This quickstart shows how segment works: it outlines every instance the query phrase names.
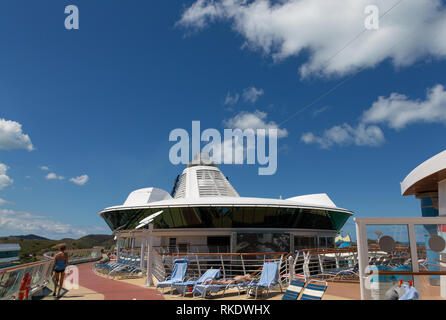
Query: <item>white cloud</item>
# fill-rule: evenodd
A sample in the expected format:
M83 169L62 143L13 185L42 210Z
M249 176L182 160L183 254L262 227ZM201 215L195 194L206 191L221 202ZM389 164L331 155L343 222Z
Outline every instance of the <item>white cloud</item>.
M311 132L303 134L301 138L302 141L307 144L318 144L322 149L327 149L335 145L345 146L349 145L364 146L377 146L382 145L385 141L384 135L382 131L379 127L373 125L367 126L363 124L359 124L356 128L344 123L342 126L335 126L325 131L321 137L316 136Z
M7 171L9 168L9 167L2 163L0 163L0 190L5 188L13 184L13 179L12 179L7 175Z
M224 104L225 105L232 105L236 104L239 100L239 94L235 93L237 94L232 95L228 92L225 99Z
M216 21L228 21L232 23L232 29L243 36L246 40L244 47L260 50L269 55L276 61L304 53L308 53L307 61L299 68L302 78L312 74L323 75L343 75L362 68L374 67L388 59L396 66L406 66L428 56L444 59L446 55L446 11L440 0L403 1L386 14L380 21L379 30L367 31L359 37L354 39L364 28L364 22L367 16L364 12L368 5L377 5L381 15L395 5L398 1L378 0L284 0L279 1L257 0L250 1L242 0L198 0L185 10L177 24L189 28L203 28ZM337 54L342 49L341 53Z
M243 130L246 129L254 129L252 130L261 129L277 129L277 134L278 138L282 138L288 136L288 131L285 129L280 129L277 124L273 121L267 122L267 113L257 110L251 113L243 111L238 114L234 117L223 121L225 126L232 129L238 128Z
M58 176L58 175L54 173L50 173L48 174L47 174L45 178L48 180L62 180L66 178L62 176Z
M364 111L357 127L355 128L347 124L339 126L335 126L327 130L319 137L310 132L306 133L301 136L301 141L307 144L317 143L323 148L329 148L334 145L348 145L352 144L360 146L378 146L384 143L385 139L382 130L375 124L382 124L387 126L392 129L399 130L413 123L441 123L446 125L446 91L443 85L437 84L432 88L428 88L425 100L411 100L405 95L397 93L391 93L389 97L380 97L374 102L370 108Z
M0 209L0 230L7 230L10 234L17 233L25 233L27 234L32 233L54 239L58 238L69 237L78 238L87 235L89 230L99 231L98 227L82 227L51 220L44 216L38 216L30 213L4 209ZM105 228L100 228L103 232Z
M446 93L445 88L439 84L427 90L426 98L424 101L416 100L411 100L405 95L397 93L393 93L387 98L383 97L379 97L377 101L373 103L372 107L364 112L362 119L364 123L383 123L394 129L401 129L410 124L418 122L431 123L442 123L446 124Z
M49 167L47 166L40 166L39 168L43 171L48 171L49 169Z
M71 178L70 181L77 185L81 186L85 185L88 181L89 179L88 175L82 175L80 176L75 178Z
M258 89L254 87L250 87L243 90L243 97L244 101L252 103L255 103L259 97L263 95L264 93L263 89Z
M0 206L3 205L9 204L12 203L4 199L0 198Z
M8 150L17 149L25 149L31 152L34 148L29 136L22 132L22 125L18 122L2 119L0 119L0 149Z

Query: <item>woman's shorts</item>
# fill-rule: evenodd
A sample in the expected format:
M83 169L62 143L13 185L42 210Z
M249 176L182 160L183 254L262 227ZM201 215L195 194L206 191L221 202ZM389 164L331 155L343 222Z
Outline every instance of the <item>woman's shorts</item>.
M65 269L60 269L62 270L55 269L54 271L57 273L64 273L65 271Z

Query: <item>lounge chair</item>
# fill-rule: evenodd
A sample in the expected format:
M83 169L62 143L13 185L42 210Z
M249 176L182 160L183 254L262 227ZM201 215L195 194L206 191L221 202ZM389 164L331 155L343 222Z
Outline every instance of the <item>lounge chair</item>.
M329 270L325 271L319 275L318 276L318 277L322 277L323 279L332 281L341 280L348 280L352 281L359 280L359 264L355 264L354 266L350 267L346 267Z
M239 298L241 294L241 289L247 287L252 281L241 281L234 279L227 279L220 282L227 282L225 283L215 283L215 281L206 281L201 284L197 284L194 288L192 293L194 298L197 295L201 295L202 298L206 298L208 295L208 293L217 293L223 291L222 295L223 297L228 289L237 288Z
M172 284L172 288L176 289L184 298L185 295L189 288L191 293L194 290L196 285L199 285L209 280L213 280L217 279L221 277L221 273L219 269L209 269L199 278L191 278L184 282Z
M300 277L300 276L296 279L292 280L282 298L282 300L297 300L300 294L305 286L306 282L306 278L304 277Z
M96 264L94 265L94 269L103 273L108 273L112 270L116 268L121 267L124 265L126 257L128 257L124 254L121 254L116 261L109 261L108 263L102 264Z
M111 269L107 275L113 277L111 276L134 275L132 274L143 272L140 268L140 258L136 256L130 256L132 255L124 257L124 261L120 265L116 267Z
M315 280L310 280L304 289L304 290L300 299L301 300L321 300L329 284L325 281ZM318 283L320 284L315 284Z
M254 295L257 300L258 292L259 288L266 290L267 296L269 293L269 289L277 285L280 287L282 293L282 288L281 284L279 280L279 264L276 262L267 262L263 264L262 272L260 278L257 282L252 282L248 284L247 289L247 295L249 295L250 289L256 290L255 291Z
M186 276L187 268L189 261L186 259L176 259L174 262L174 267L172 271L172 274L163 281L157 283L156 288L162 288L162 294L164 294L164 289L168 287L170 287L171 288L171 292L172 294L172 285L176 283L183 283Z

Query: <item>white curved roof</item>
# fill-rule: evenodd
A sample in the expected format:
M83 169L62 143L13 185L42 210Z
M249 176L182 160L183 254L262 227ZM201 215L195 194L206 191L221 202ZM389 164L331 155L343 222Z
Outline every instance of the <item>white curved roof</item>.
M323 193L319 194L315 194L298 196L286 199L288 200L306 203L310 203L314 205L320 205L326 207L331 207L338 208L335 204L329 197L326 193Z
M161 189L155 188L144 188L142 189L136 190L130 193L128 197L123 206L129 207L136 206L142 206L152 202L162 201L163 200L172 199L169 193Z
M413 195L422 192L427 192L434 191L438 190L438 182L446 179L446 150L427 160L414 169L401 183L401 191L403 196L409 195Z
M326 193L298 196L284 200L280 199L241 197L223 174L216 166L209 162L208 158L205 154L201 153L184 170L178 182L173 199L166 191L155 188L147 188L134 191L130 194L123 205L106 208L100 213L109 211L135 209L170 207L205 206L263 206L286 207L300 207L326 210L327 209L352 213L351 211L337 207Z
M187 198L173 199L154 202L149 204L140 206L125 206L125 205L106 208L102 212L122 210L152 208L173 207L204 206L260 206L283 207L290 207L295 208L295 207L316 209L341 211L351 213L349 210L332 206L321 205L320 203L313 203L309 200L304 202L291 199L282 200L282 199L261 198L249 197L207 197L205 198L185 199ZM310 200L312 195L307 195Z

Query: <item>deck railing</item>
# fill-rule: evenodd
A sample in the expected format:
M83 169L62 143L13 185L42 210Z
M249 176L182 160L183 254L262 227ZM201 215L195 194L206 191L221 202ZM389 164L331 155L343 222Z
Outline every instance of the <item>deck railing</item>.
M260 274L264 263L268 261L278 262L282 280L286 281L289 270L287 257L290 253L282 252L256 253L190 253L164 253L154 250L153 259L153 275L157 281L162 281L167 275L171 274L174 265L174 261L179 258L187 258L189 262L187 273L187 277L200 277L208 268L220 269L224 278L228 278L240 275L250 275L255 276Z
M313 249L306 249L300 250L294 253L280 252L260 253L222 253L216 252L202 253L180 252L166 252L158 249L154 250L153 261L153 275L159 281L163 280L167 275L171 274L174 265L174 261L179 258L188 258L189 264L187 276L194 277L200 277L207 269L214 268L219 268L222 272L223 277L232 277L240 275L248 275L256 276L260 274L262 269L263 264L267 261L272 261L279 262L279 268L280 278L283 284L289 283L290 279L297 275L301 275L307 278L329 278L334 281L338 281L359 282L358 273L353 271L358 263L357 251L356 246L344 249L323 248ZM371 259L382 259L387 255L377 250L371 252ZM342 277L336 277L336 270L351 269L352 273L344 272Z
M53 266L53 259L55 252L44 253L44 260L37 262L0 269L0 300L17 300L30 299L34 294L47 286L50 281L51 270ZM72 250L66 251L68 255L70 264L77 264L92 261L97 261L102 257L100 249L83 249L81 250Z
M76 264L93 261L99 260L102 256L101 251L101 249L80 249L76 250L70 250L66 251L70 264ZM44 254L44 258L47 259L52 260L57 252L49 252Z

